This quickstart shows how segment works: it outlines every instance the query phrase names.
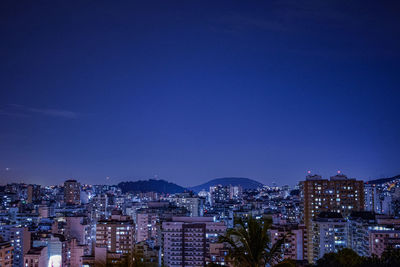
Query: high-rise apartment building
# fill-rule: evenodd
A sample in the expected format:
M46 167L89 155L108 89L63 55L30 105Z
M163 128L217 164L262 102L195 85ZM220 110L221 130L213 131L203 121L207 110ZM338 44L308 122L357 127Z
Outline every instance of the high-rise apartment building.
M349 223L350 246L358 255L368 257L372 256L373 254L379 256L388 248L400 248L400 219L392 216L377 214L370 211L365 211L363 212L353 212L349 217L348 225Z
M380 189L374 184L370 184L366 183L364 186L365 198L365 209L366 211L370 211L378 213L381 213L381 202L379 198L380 196Z
M230 186L230 199L236 199L234 200L241 199L243 194L243 190L242 186L238 185L234 186Z
M162 226L163 236L163 245L164 265L170 267L179 267L183 266L188 267L201 266L205 266L207 261L210 261L210 243L216 243L219 235L225 233L226 227L223 222L214 222L212 217L174 217L171 222L163 222Z
M97 222L96 229L96 247L103 248L107 248L107 258L113 258L117 259L127 254L132 253L134 244L134 226L133 222L129 216L125 216L121 215L121 213L113 211L111 218L107 220L101 220Z
M320 212L327 211L340 213L344 216L348 216L353 211L360 211L364 209L364 183L355 179L350 179L346 176L340 173L335 176L331 176L330 180L324 179L318 175L308 175L305 181L300 182L303 216L302 220L306 226L307 235L305 241L307 244L307 261L312 262L314 258L313 251L313 236L312 221Z
M13 247L12 247L10 242L6 241L2 241L0 237L0 266L5 267L12 267L13 261Z
M32 248L43 247L47 247L48 266L57 267L71 267L68 264L68 258L71 254L67 254L66 248L68 243L65 239L64 235L58 234L52 234L43 232L41 233L37 233L32 236L33 241L32 244Z
M222 203L230 200L230 186L227 186L217 185L215 186L211 186L210 189L210 201L212 206L213 206L218 203Z
M161 228L162 222L166 221L170 221L173 217L180 216L189 216L189 213L187 209L183 207L178 207L168 202L147 202L147 208L140 209L136 211L136 242L139 242L150 239L155 240L157 245L161 247Z
M139 242L147 240L152 238L156 238L157 234L157 224L159 220L159 215L153 212L146 212L146 210L141 210L143 211L138 212L136 216L137 216L136 223L136 242Z
M148 242L144 241L141 242L137 243L136 243L134 247L134 252L135 258L139 259L143 264L145 266L149 265L150 266L155 266L155 265L159 266L158 264L160 260L159 257L159 252L158 247L156 250L155 248L150 246Z
M296 224L283 224L278 225L274 224L270 229L271 241L272 246L280 239L284 238L284 243L282 248L281 253L278 257L279 260L289 259L297 261L302 261L304 258L304 246L305 226Z
M346 221L341 214L336 212L320 212L317 216L313 221L313 250L314 262L321 258L324 254L333 252L335 253L342 249L350 246L349 241L349 235L347 219Z
M73 205L79 205L80 203L80 191L81 191L80 187L80 183L75 180L68 180L64 182L64 200L66 204Z
M48 248L45 246L41 246L39 247L35 247L30 249L24 257L23 261L24 263L24 267L47 267L48 265Z
M107 218L108 212L108 199L107 194L99 194L95 196L90 200L90 211L92 219L96 220L103 219Z
M196 197L191 195L187 193L183 193L179 194L176 194L174 198L171 198L171 201L175 203L178 207L183 207L187 209L192 217L196 217L203 216L203 208L204 202L202 198Z
M14 248L14 253L13 266L16 267L22 267L23 265L24 258L25 254L29 251L31 244L31 234L28 229L27 227L12 227L10 230L10 240L11 244Z
M372 255L376 255L379 257L381 256L383 252L389 248L399 248L400 246L400 230L398 229L394 229L386 227L378 226L375 227L369 230L369 238L370 242L369 247L369 254Z
M65 217L66 221L66 226L64 232L66 238L70 239L75 238L79 244L83 245L88 243L86 239L88 239L86 237L88 230L89 226L85 223L85 218L80 216L67 216L69 217Z
M31 184L27 186L27 199L26 199L28 204L33 203L39 200L40 198L40 185L37 185Z
M359 212L352 212L349 218L348 224L349 228L350 246L358 255L366 257L370 256L369 245L370 247L369 236L370 229L373 229L377 224L374 212L370 211L363 211Z

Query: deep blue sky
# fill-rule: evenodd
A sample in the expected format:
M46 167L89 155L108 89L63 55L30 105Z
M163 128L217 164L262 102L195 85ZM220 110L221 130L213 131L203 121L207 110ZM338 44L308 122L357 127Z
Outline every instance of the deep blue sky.
M186 186L195 185L216 177L232 176L253 178L263 183L294 184L305 177L307 169L327 177L340 170L352 177L367 179L400 174L400 8L396 1L279 1L137 1L2 1L0 12L0 182L20 181L50 184L73 178L90 183L115 183L121 180L158 177Z

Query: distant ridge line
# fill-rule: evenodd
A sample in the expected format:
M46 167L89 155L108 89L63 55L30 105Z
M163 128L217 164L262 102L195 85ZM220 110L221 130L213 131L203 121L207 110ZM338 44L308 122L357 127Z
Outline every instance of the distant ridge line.
M224 178L219 178L213 179L205 183L195 186L187 188L195 192L199 192L204 189L208 191L210 186L214 186L220 184L224 186L231 185L235 186L238 185L243 186L241 187L245 190L250 189L256 189L263 186L263 184L255 180L249 178L239 177L222 177Z
M389 182L396 179L400 179L400 175L398 175L388 178L381 178L367 181L366 183L371 184L382 184L388 182Z

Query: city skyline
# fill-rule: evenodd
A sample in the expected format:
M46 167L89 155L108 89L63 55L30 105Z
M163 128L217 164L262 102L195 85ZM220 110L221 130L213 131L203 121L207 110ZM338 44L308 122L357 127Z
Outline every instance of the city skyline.
M105 266L182 267L279 267L377 267L400 266L400 75L400 2L363 0L345 1L330 0L206 1L124 1L96 0L74 1L5 1L0 2L0 194L0 267L101 267Z
M265 184L294 184L306 177L308 169L327 178L339 171L363 181L400 175L400 117L397 105L400 98L399 83L400 8L397 3L383 4L372 1L356 1L340 4L335 1L310 1L306 3L291 1L269 1L255 5L222 1L211 5L190 2L126 3L111 3L107 1L64 3L20 3L5 1L0 12L0 33L5 41L0 43L1 68L0 113L0 177L3 184L21 181L46 185L63 183L65 179L76 179L83 183L116 184L122 181L155 178L163 179L185 187L197 185L218 177L247 177Z
M400 250L400 176L368 183L338 173L328 178L309 172L307 176L301 180L299 186L293 189L287 185L270 187L260 186L251 188L242 184L232 184L232 180L225 184L215 183L204 189L192 192L171 191L167 188L150 190L143 184L136 188L123 185L85 185L76 180L66 180L63 184L51 187L18 183L10 183L0 188L0 261L8 267L52 267L129 266L138 261L148 267L166 266L172 267L191 266L223 266L238 267L250 260L249 266L265 267L267 262L273 266L287 260L293 262L291 266L304 267L319 267L332 266L332 262L339 261L335 266L344 267L348 262L340 263L341 259L349 255L361 266L382 266L399 264L397 256ZM259 259L256 253L249 253L246 248L253 248L272 258ZM236 242L251 244L247 246L235 246Z
M161 178L157 176L153 177L145 178L147 177L134 179L130 178L123 178L119 180L111 180L107 176L104 182L99 180L97 183L89 183L82 180L78 178L71 177L65 179L60 182L56 182L45 184L35 183L31 183L27 181L21 180L14 180L10 182L5 181L0 184L0 186L4 186L11 183L16 183L36 185L45 186L58 186L63 184L67 181L77 181L85 185L98 185L117 186L121 183L127 182L160 181L164 181L181 187L189 191L193 191L193 189L205 184L211 183L218 184L217 182L213 182L222 179L245 179L262 184L264 186L274 187L275 186L281 187L282 186L289 186L290 188L294 188L298 186L303 179L309 176L317 176L323 179L329 179L337 175L343 175L351 179L355 179L363 181L366 185L370 181L384 179L397 179L400 175L396 175L391 177L381 177L374 179L370 179L366 180L358 177L349 176L345 173L339 170L335 173L331 173L330 175L322 175L319 173L315 173L308 170L303 177L296 181L292 184L285 181L273 180L269 183L264 183L258 180L247 177L218 177L194 184L190 184L186 186L183 185L170 180ZM242 182L238 180L232 183L234 184L241 184Z

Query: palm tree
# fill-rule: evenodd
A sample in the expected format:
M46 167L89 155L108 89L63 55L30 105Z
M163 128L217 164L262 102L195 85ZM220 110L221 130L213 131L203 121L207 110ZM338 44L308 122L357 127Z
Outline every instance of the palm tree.
M242 218L236 219L235 228L227 230L227 234L220 237L219 241L222 242L228 243L229 251L229 257L234 261L235 266L248 267L263 267L267 264L272 264L278 262L279 253L286 237L279 239L274 245L270 246L270 241L269 230L271 226L271 220L258 220L252 217L249 217L246 222Z

